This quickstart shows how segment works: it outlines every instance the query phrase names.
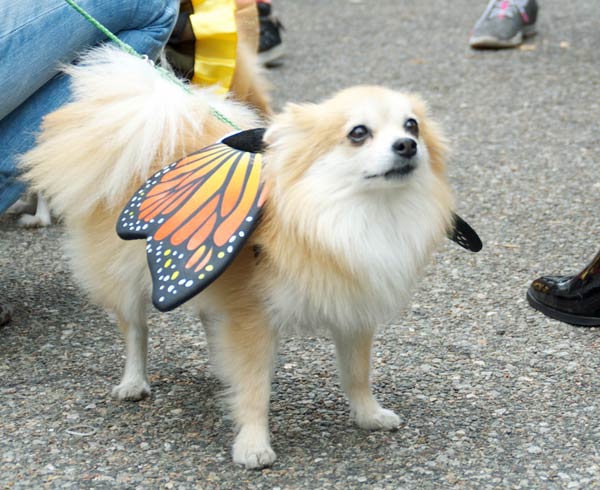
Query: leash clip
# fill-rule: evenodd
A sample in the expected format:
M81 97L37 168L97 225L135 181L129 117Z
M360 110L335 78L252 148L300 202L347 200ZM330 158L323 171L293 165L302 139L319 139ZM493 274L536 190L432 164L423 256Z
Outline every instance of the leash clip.
M146 61L150 66L154 67L155 65L154 61L149 58L148 55L144 54L140 56L142 60Z

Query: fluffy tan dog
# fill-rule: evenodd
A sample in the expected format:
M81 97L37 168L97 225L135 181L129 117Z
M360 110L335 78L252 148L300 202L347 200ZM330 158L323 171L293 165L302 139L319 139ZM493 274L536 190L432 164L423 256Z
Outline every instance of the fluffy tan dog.
M409 302L410 295L433 251L451 225L453 201L445 176L444 144L421 99L372 85L347 89L320 104L290 105L271 122L265 135L264 179L271 191L261 221L244 250L220 278L188 303L203 321L216 371L229 388L228 398L237 428L232 459L249 468L268 466L275 460L268 429L269 397L278 339L283 332L330 334L336 343L341 383L350 403L352 419L362 428L392 430L400 425L397 414L381 407L372 394L369 379L371 348L376 327L394 317ZM126 342L127 358L123 379L112 393L118 399L137 400L150 394L146 371L147 335L146 308L152 286L143 241L124 242L115 233L115 222L128 199L151 174L190 152L211 144L232 130L211 114L212 107L245 129L261 125L250 109L233 102L219 100L206 90L194 89L190 95L142 61L106 47L91 53L80 65L69 69L74 88L75 101L47 117L37 147L23 157L31 183L50 198L51 207L65 219L68 251L76 278L93 300L116 314Z

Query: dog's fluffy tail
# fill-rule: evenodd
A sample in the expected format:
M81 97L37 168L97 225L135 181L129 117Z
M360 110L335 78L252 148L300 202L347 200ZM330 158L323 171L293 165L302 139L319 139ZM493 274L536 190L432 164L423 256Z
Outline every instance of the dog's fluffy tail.
M48 196L53 210L68 219L84 218L100 204L109 208L121 205L158 165L162 166L198 148L183 148L187 142L193 142L202 131L211 105L220 105L219 109L226 112L231 106L216 100L209 91L191 88L192 95L160 73L147 62L111 47L103 47L89 51L77 65L65 69L72 78L73 101L45 118L36 148L22 156L22 164L26 171L25 177L34 187Z

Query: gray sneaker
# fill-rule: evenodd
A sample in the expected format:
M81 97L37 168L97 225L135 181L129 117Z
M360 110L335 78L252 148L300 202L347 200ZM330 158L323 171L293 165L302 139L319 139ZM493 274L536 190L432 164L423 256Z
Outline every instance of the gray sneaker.
M537 19L538 6L536 0L491 0L483 14L477 22L470 38L469 43L472 48L510 48L520 45L524 38L535 34L535 23Z

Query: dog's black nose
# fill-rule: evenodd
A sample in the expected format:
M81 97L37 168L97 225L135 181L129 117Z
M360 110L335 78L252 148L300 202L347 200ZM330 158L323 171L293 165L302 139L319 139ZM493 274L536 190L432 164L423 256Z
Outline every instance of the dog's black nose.
M392 150L398 155L405 158L412 158L417 152L417 143L414 139L410 138L400 138L394 142L392 146Z

